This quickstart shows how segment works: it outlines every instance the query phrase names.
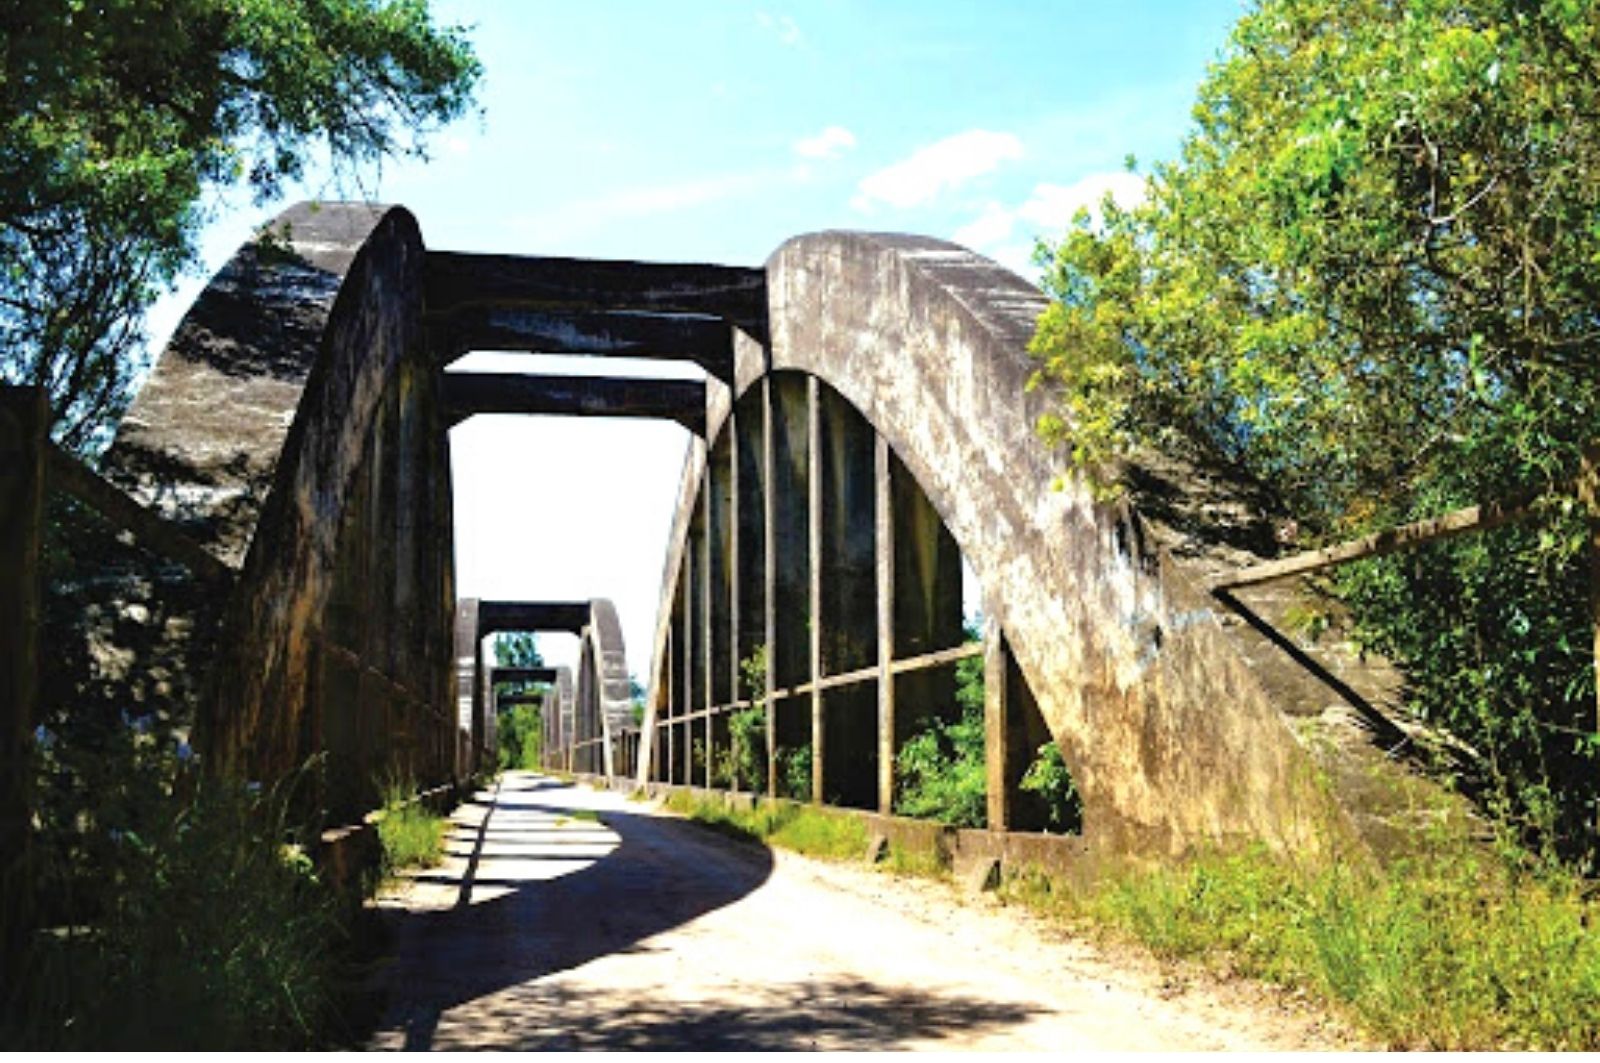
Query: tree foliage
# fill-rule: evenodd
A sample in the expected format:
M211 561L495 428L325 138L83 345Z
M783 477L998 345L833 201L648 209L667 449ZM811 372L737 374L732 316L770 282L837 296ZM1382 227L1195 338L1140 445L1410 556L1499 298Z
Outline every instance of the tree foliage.
M1600 17L1585 0L1257 0L1202 85L1180 159L1154 168L1143 203L1125 211L1109 201L1098 224L1083 214L1049 255L1046 287L1055 300L1037 334L1038 380L1060 399L1040 428L1104 486L1139 448L1174 433L1255 479L1314 537L1336 538L1571 476L1583 446L1600 435ZM1555 794L1542 815L1550 832L1568 835L1593 821L1593 689L1583 625L1582 523L1570 503L1553 505L1541 525L1363 566L1343 578L1369 642L1397 655L1413 676L1413 709L1449 724L1478 747L1511 806L1531 814L1530 795Z
M118 411L142 349L141 312L192 258L206 190L243 181L264 201L303 173L309 160L324 158L346 173L373 166L387 156L419 153L426 133L465 111L480 70L461 29L433 26L424 0L16 0L6 5L0 88L0 374L10 381L49 387L63 440L80 445Z
M494 652L497 665L503 667L539 668L545 665L537 646L536 634L529 632L503 632L495 635Z

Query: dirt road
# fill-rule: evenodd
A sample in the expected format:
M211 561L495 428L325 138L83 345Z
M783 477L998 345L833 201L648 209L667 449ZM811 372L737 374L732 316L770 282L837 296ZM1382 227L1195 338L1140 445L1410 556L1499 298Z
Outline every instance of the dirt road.
M729 841L615 794L565 786L525 773L512 773L499 788L457 811L446 865L417 875L384 901L398 927L389 1006L373 1048L632 1049L1275 1050L1353 1047L1335 1028L1247 987L1180 984L1138 958L1109 956L988 899L964 899L944 884L894 879L865 867L833 865Z

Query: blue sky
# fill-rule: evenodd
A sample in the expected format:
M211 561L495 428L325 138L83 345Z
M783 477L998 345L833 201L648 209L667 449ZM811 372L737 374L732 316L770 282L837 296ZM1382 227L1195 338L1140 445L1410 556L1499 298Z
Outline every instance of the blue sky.
M1033 238L1058 234L1079 205L1138 193L1122 166L1130 153L1145 164L1174 155L1188 123L1195 89L1243 8L1239 0L1125 0L1121 2L821 2L783 5L716 0L551 2L457 0L433 5L439 22L467 25L485 69L479 112L432 137L429 162L391 163L357 189L340 190L318 176L277 204L256 207L241 195L225 195L204 241L205 275L220 266L253 228L294 199L367 197L412 208L430 248L757 265L793 234L826 229L904 231L955 239L1027 275ZM548 418L479 417L452 432L459 592L490 598L614 598L622 617L632 670L645 678L666 542L687 435L675 425ZM658 370L629 362L481 354L457 368L614 373ZM198 275L152 313L152 338L161 343L202 283ZM571 639L550 638L542 645L550 659L569 656Z

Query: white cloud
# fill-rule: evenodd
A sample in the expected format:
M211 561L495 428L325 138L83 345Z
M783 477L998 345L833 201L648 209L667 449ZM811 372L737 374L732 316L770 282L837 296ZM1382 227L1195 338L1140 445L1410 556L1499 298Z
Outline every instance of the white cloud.
M806 158L821 159L836 159L856 145L856 139L852 133L844 127L833 125L825 128L815 136L803 138L795 142L792 147L796 154Z
M1017 211L1017 216L1044 229L1065 230L1079 209L1087 209L1093 218L1098 220L1103 199L1108 193L1120 207L1127 209L1136 205L1144 196L1144 178L1124 170L1091 174L1068 186L1043 183L1036 186L1032 195Z
M763 28L774 32L785 46L797 46L803 41L803 35L793 18L787 15L773 15L763 10L756 14L757 23Z
M1091 174L1070 185L1039 183L1025 202L1013 209L994 202L987 203L980 214L954 232L954 242L981 252L1023 276L1034 277L1038 268L1032 263L1033 237L1057 238L1066 230L1079 209L1088 209L1093 223L1099 224L1102 200L1109 193L1116 204L1126 209L1135 206L1144 196L1144 179L1126 172L1116 171Z
M1135 206L1144 196L1144 179L1125 171L1093 173L1068 186L1038 183L1028 199L1015 209L992 202L987 204L978 216L957 230L953 236L955 242L980 250L993 251L1009 241L1021 222L1027 236L1057 236L1067 228L1080 208L1088 210L1094 223L1098 223L1104 198L1108 193L1116 203L1125 209ZM1012 242L1012 249L1023 245Z
M851 202L859 210L870 210L877 204L906 208L930 203L942 193L996 169L1004 162L1021 158L1023 154L1022 142L1013 134L974 129L957 134L920 148L908 157L868 176L859 183L858 194Z
M975 248L992 247L1007 239L1013 230L1017 216L1015 211L1008 209L997 203L989 202L979 216L956 231L953 238L956 243Z

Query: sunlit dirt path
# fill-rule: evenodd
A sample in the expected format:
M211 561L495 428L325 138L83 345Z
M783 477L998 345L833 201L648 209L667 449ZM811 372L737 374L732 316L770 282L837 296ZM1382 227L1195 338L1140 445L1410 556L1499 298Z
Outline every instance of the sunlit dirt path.
M499 787L457 811L446 865L416 876L384 901L397 928L388 1011L370 1045L375 1048L624 1049L1311 1049L1351 1046L1330 1026L1246 992L1180 986L1144 963L1113 960L988 900L963 900L942 884L901 881L863 867L827 864L729 841L618 795L567 786L526 773L511 773Z

